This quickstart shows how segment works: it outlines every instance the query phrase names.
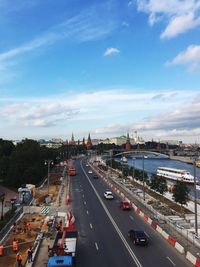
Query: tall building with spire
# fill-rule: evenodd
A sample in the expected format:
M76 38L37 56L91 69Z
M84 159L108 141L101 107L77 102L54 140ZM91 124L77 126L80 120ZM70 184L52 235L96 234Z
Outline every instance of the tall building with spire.
M85 146L86 146L85 139L83 136L82 145Z
M87 149L91 149L92 148L92 144L90 135L89 133L86 145Z
M75 145L76 143L74 139L74 134L72 132L71 140L69 142L70 145Z
M131 146L129 134L128 132L127 135L125 146L125 150L128 151L132 150L131 149Z

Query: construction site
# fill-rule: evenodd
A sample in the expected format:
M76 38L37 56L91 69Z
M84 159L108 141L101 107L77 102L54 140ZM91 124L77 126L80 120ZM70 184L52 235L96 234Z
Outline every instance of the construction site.
M0 266L4 266L11 267L18 266L16 259L17 253L20 253L22 257L22 265L25 266L27 262L28 255L27 252L30 247L34 250L34 247L37 243L37 238L40 233L48 233L48 230L50 222L49 212L52 207L53 203L56 201L62 180L62 171L54 173L50 173L48 183L46 182L42 187L36 188L33 203L30 205L23 205L23 212L20 217L17 221L13 223L8 234L1 245L2 250L2 254L0 257Z

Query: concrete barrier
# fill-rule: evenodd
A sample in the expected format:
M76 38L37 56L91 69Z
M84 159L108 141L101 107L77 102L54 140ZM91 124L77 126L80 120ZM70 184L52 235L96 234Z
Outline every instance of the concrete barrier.
M197 259L193 254L188 251L186 254L186 257L195 267Z
M186 253L185 252L185 251L184 247L177 242L176 241L175 247L177 250L178 251L182 254Z
M167 233L163 230L161 233L162 236L166 239L168 239L169 234Z

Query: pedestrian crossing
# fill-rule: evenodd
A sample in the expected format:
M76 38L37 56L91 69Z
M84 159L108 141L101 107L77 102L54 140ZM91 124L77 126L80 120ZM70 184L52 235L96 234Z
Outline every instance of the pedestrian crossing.
M48 207L45 207L41 208L41 209L40 213L43 214L48 214L50 210L50 208Z

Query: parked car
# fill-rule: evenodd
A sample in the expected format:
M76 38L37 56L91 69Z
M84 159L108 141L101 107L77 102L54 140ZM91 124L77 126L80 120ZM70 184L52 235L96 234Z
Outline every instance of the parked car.
M98 179L99 178L98 175L94 174L96 175L93 175L93 179Z
M139 245L145 245L147 246L149 242L149 240L147 236L144 231L140 230L136 230L132 229L130 230L129 230L128 234L130 238L133 242L134 244Z
M104 197L107 199L113 199L114 197L111 191L107 191L105 192L104 193Z
M92 170L89 170L88 173L91 174L93 173Z
M125 210L131 210L132 206L130 202L126 201L121 201L120 204L120 209Z

